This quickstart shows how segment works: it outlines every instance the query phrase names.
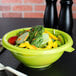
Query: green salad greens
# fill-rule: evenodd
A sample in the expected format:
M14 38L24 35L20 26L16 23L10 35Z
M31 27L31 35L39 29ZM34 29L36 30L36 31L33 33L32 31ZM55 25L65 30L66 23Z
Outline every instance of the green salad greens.
M17 33L17 36L19 36L15 38L17 38L15 42L16 44L15 45L22 48L35 49L47 49L56 48L64 44L65 44L65 43L67 39L66 40L62 34L55 33L55 35L53 31L51 32L50 32L46 30L45 29L43 26L37 25L39 26L35 26L28 30L24 30Z

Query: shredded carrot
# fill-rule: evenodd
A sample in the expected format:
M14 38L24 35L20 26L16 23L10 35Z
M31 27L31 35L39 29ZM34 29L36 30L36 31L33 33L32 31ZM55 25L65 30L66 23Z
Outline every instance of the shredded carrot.
M24 40L25 41L29 35L28 33Z
M32 46L34 49L38 49L36 46L32 45Z
M16 40L18 41L22 39L20 38L18 39Z
M37 33L37 31L35 34L36 37Z
M30 32L30 30L25 30L28 32Z
M34 31L34 29L31 30Z
M24 33L20 34L21 37L22 34Z
M35 40L35 39L36 38L32 39Z

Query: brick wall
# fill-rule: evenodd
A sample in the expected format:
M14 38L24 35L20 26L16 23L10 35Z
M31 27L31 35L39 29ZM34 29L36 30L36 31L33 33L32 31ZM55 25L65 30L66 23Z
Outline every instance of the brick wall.
M0 0L0 18L11 18L9 17L16 18L43 18L45 7L45 0ZM76 18L76 0L73 0L74 3L72 8L73 12L73 18ZM60 10L60 6L59 2L61 1L58 0L57 3L57 5L58 15Z

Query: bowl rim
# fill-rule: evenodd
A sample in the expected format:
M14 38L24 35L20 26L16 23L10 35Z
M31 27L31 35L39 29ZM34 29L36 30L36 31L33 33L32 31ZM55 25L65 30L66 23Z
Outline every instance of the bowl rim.
M9 44L7 39L6 39L9 34L14 32L18 32L24 29L24 30L29 29L32 27L29 28L22 28L11 31L5 34L2 39L2 45L6 48L12 52L21 54L30 55L36 55L49 54L57 53L62 52L67 50L65 49L67 49L73 45L73 41L70 35L60 30L55 29L55 30L55 31L60 33L64 35L65 35L65 37L69 40L66 42L67 43L59 47L50 49L40 49L36 50L32 49L26 49L18 47L15 46L10 44L10 42ZM47 29L49 31L50 31L54 30L54 29L50 28L44 28Z

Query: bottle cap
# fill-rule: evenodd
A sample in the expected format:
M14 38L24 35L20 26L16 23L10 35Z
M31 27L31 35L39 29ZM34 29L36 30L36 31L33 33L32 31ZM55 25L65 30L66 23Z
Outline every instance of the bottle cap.
M47 3L56 2L58 0L46 0Z
M61 0L61 4L65 4L72 5L73 3L73 1L71 0Z

